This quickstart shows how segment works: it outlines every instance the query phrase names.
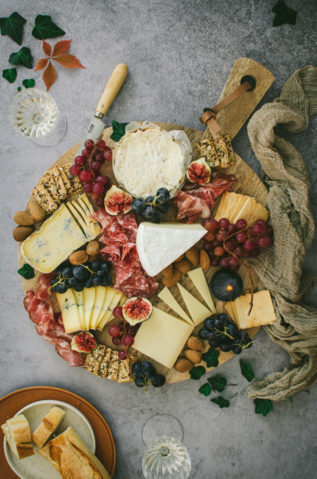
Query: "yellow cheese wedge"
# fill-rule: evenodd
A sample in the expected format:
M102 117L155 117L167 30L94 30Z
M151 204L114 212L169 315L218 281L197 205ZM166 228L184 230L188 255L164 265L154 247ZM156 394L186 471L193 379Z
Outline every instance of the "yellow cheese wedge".
M193 321L191 319L179 304L171 292L167 287L164 287L158 295L158 296L165 304L182 318L190 324L193 324Z
M211 311L208 309L181 285L178 282L177 285L181 294L185 304L190 314L195 325L200 324L206 318L211 315Z
M72 207L77 211L77 215L80 215L83 219L85 223L85 228L86 236L89 236L89 240L94 238L101 232L101 228L99 224L90 217L94 212L93 207L85 193L78 198L70 203L71 204L67 203L68 206L72 205Z
M77 306L80 323L80 329L84 329L84 324L85 326L84 319L84 295L83 291L77 292L73 289L73 293L76 299Z
M84 302L84 325L83 329L85 330L89 330L90 328L90 323L92 318L94 306L96 288L92 287L90 288L84 288L83 292Z
M64 294L55 293L61 310L64 327L66 333L71 333L80 330L81 328L80 320L78 312L78 307L76 299L74 293L72 289L68 289Z
M97 328L97 329L101 331L107 323L111 321L113 319L113 315L112 314L113 310L118 304L121 298L122 294L122 293L118 291L111 288L112 290L112 296L108 305L102 318L99 322Z
M164 312L153 306L152 314L149 319L143 322L135 337L135 341L133 347L138 351L165 366L169 368L173 367L176 360L193 330L194 326L165 312Z
M256 220L260 219L266 221L269 219L269 212L263 205L259 203L252 197L232 192L225 192L221 197L215 216L216 221L222 218L227 218L229 222L234 224L240 219L246 219L248 226L252 226Z
M276 319L273 305L269 291L263 290L253 294L253 307L249 316L248 312L250 308L251 294L248 294L238 297L234 302L226 303L225 307L228 312L231 311L233 314L233 318L240 329L247 329L273 323Z
M100 315L101 315L102 309L105 299L107 293L108 287L98 286L94 288L95 290L95 298L93 310L92 315L90 319L90 324L89 328L92 329L96 329Z
M210 291L205 275L201 267L195 269L190 271L187 273L195 287L211 311L212 312L214 313L216 308L215 307Z

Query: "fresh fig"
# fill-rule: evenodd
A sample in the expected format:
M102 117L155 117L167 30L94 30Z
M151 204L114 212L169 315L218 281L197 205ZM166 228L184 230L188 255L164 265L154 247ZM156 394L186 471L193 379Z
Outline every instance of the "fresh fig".
M106 194L104 202L106 212L111 215L115 216L121 214L125 214L129 212L132 207L133 199L131 195L123 190L113 185Z
M92 333L85 331L83 331L73 336L71 343L71 349L78 352L83 353L88 353L93 350L97 347L97 342L95 338Z
M133 326L146 320L151 316L152 312L152 305L150 301L144 298L140 297L134 297L127 300L124 304L122 308L123 317L129 324Z
M204 158L201 158L197 160L192 162L189 166L186 174L189 181L193 183L198 183L196 184L202 185L206 184L210 181L211 171L210 167Z

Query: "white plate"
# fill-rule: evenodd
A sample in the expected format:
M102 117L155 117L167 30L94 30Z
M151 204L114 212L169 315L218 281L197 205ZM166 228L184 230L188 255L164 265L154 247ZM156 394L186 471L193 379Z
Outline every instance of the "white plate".
M82 439L90 450L94 453L96 445L94 432L87 418L77 409L71 405L62 401L50 400L43 400L29 404L18 411L14 416L23 413L28 420L32 432L39 425L44 417L53 406L58 406L65 410L66 413L61 423L54 434L57 435L64 431L67 427L72 426ZM6 439L4 439L4 449L6 458L13 471L22 479L61 479L61 476L47 460L35 452L35 454L21 460L17 460L7 443Z

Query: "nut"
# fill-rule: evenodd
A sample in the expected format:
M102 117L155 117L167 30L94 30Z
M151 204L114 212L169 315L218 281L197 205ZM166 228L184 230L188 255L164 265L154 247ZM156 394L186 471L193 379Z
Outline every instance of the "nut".
M175 270L171 277L163 277L162 281L165 286L169 287L173 286L180 280L182 275L180 271L176 270Z
M84 263L88 261L88 256L85 250L80 250L73 252L68 258L71 264L75 265L79 265Z
M190 262L185 258L175 264L175 268L181 272L182 274L186 274L190 270L192 266Z
M46 216L46 214L45 212L37 202L36 200L32 199L31 199L28 205L29 212L36 222L40 222L44 220Z
M188 339L187 344L188 348L199 351L203 351L204 349L204 344L202 340L195 336L192 336Z
M201 249L200 252L200 265L203 270L208 270L210 266L210 259L208 254L205 250Z
M187 359L183 358L181 358L177 360L174 367L177 371L181 372L185 372L190 370L193 366L193 363Z
M195 364L201 362L202 358L202 356L201 352L194 350L190 349L186 349L184 352L185 357L193 363Z
M86 247L86 253L90 256L97 256L100 250L100 247L98 241L94 240L89 242Z
M29 226L34 224L34 218L28 213L24 211L17 211L14 215L13 219L16 224L24 226Z
M184 258L184 254L183 254L177 258L174 262L176 263L180 261Z
M193 266L198 266L199 262L199 252L197 248L195 247L191 247L185 254L186 258L191 262Z
M162 270L163 277L166 278L170 278L173 274L174 273L173 268L173 264L171 264L166 267L166 268Z
M13 237L16 241L20 241L19 242L24 240L33 232L34 228L31 226L17 226L13 231Z

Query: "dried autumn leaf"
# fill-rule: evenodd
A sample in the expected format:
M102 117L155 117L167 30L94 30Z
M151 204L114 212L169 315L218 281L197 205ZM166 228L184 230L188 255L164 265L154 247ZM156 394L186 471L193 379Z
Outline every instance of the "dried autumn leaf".
M70 44L72 40L64 40L57 42L54 47L52 57L53 57L65 54L67 53L70 47Z
M48 63L48 59L39 59L36 65L34 70L36 71L44 69L47 65Z
M47 67L43 74L43 80L46 86L47 90L48 91L55 82L57 76L56 71L54 67L51 62L49 62Z
M55 57L54 56L54 60L59 63L63 66L70 69L81 68L85 68L80 62L74 55L66 54L64 55L62 55Z
M52 50L52 48L50 44L44 40L43 39L42 45L43 51L48 57L51 56Z

